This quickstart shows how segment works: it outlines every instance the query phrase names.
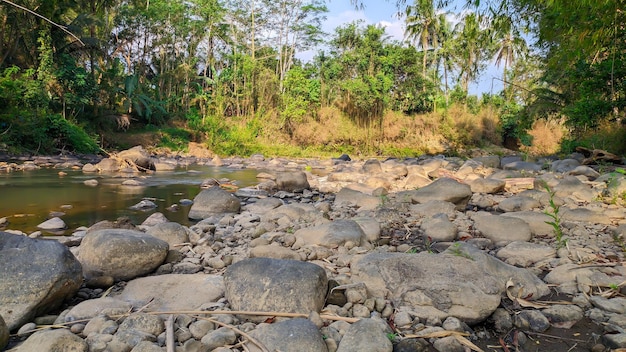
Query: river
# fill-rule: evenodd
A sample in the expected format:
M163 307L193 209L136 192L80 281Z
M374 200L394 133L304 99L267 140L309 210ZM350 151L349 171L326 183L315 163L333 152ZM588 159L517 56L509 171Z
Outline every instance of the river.
M5 217L10 221L7 228L30 233L38 230L37 225L46 220L55 212L65 213L59 217L64 220L68 227L64 234L71 234L72 230L82 226L90 226L101 220L115 220L119 217L128 216L134 224L139 224L155 211L163 213L168 219L189 226L188 212L190 206L182 207L177 211L170 211L165 208L177 203L182 199L192 199L201 191L200 186L203 180L210 178L220 179L227 178L234 181L240 188L258 183L255 176L261 171L252 169L234 169L196 165L192 165L185 169L178 169L172 172L162 172L136 177L145 186L122 186L122 182L128 179L118 175L86 174L79 170L41 169L29 171L18 171L7 173L0 173L0 218ZM145 198L149 198L157 204L157 208L148 212L132 210L128 208ZM99 183L96 187L85 186L84 181L88 179L97 179ZM59 171L67 172L66 176L59 176Z

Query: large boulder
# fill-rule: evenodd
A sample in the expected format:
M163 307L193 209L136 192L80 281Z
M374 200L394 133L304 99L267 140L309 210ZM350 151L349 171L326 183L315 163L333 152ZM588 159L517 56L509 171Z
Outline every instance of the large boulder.
M237 197L219 187L215 186L200 192L194 199L193 205L191 207L188 216L190 219L201 220L209 217L213 215L228 213L238 213L241 207L241 203Z
M117 155L118 158L128 162L137 167L138 171L146 171L150 170L154 171L155 167L154 162L149 153L141 146L135 146L135 147L119 152Z
M175 222L163 222L150 227L147 229L146 233L167 242L170 247L184 243L189 242L189 234L187 228Z
M236 263L228 267L224 275L225 295L234 310L272 312L284 312L308 314L312 311L320 312L324 305L328 285L326 273L320 266L306 262L266 258L250 258Z
M493 313L500 303L501 296L505 291L508 280L522 288L524 297L538 298L549 293L548 287L529 271L506 264L484 253L476 247L459 242L454 244L445 253L435 254L423 252L417 254L399 253L372 253L355 258L351 264L354 282L365 282L370 297L389 297L395 302L397 307L407 307L416 315L422 317L436 317L442 320L450 316L456 317L469 324L475 324L483 321Z
M453 179L444 177L436 180L430 184L424 187L414 191L406 191L402 193L409 195L413 203L425 203L434 200L446 201L455 204L457 210L464 210L473 194L469 185L461 183Z
M59 307L65 299L72 297L81 286L83 279L81 265L67 247L54 240L33 239L0 231L0 315L4 319L9 330L13 330L36 317Z
M310 188L306 173L302 172L284 172L276 174L276 184L278 189L284 191L293 192L302 191Z
M151 235L139 231L123 229L103 229L87 233L79 248L79 258L82 264L85 276L91 278L95 277L108 276L116 280L127 280L150 273L162 264L166 257L169 249L168 243Z

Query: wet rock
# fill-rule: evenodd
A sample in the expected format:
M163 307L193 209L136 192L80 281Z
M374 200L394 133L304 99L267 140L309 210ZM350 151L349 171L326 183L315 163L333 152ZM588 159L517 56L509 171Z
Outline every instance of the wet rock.
M103 229L87 233L80 246L79 259L86 277L110 276L118 280L128 280L151 272L161 265L166 258L169 247L168 243L150 235L138 231L122 229Z
M257 311L297 312L307 314L311 311L320 311L323 307L326 295L328 282L324 269L314 264L299 261L264 258L252 258L240 261L228 267L224 275L225 295L234 310Z
M294 352L324 352L328 351L326 344L318 328L308 319L297 318L270 324L263 324L249 334L264 345L269 351ZM249 341L245 346L252 352L259 352L262 350Z
M190 219L199 220L204 219L216 214L233 213L239 213L241 206L241 204L238 198L232 194L218 187L212 187L208 189L202 190L194 199L188 215Z
M67 228L67 226L63 220L61 218L57 217L52 217L54 218L49 219L38 225L36 226L40 229L45 230L61 230Z
M53 240L32 239L27 237L0 232L0 285L0 315L4 320L9 330L15 329L37 316L48 312L59 307L64 300L73 296L82 284L83 278L81 265L67 247Z
M154 202L150 200L145 199L143 200L142 200L138 203L134 205L129 207L129 209L134 210L140 210L145 211L155 209L157 206Z

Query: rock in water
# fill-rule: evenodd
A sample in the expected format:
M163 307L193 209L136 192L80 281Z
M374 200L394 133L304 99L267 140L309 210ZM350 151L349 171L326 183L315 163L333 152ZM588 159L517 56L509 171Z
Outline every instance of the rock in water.
M9 330L13 330L36 317L59 307L63 300L74 295L82 283L83 279L81 265L67 247L54 240L47 240L33 239L23 236L0 232L0 287L0 314L4 319Z
M61 230L66 228L67 226L63 220L58 217L54 217L50 219L49 219L38 225L36 226L40 229L45 230Z
M241 206L241 204L238 198L232 194L218 187L212 187L202 191L194 198L194 200L188 215L190 219L199 220L206 218L212 215L228 213L239 213Z
M236 263L228 267L224 275L225 295L234 310L301 313L308 314L312 311L318 312L323 308L328 285L326 273L321 267L311 263L292 260L287 260L264 258L251 258Z
M117 229L103 229L87 233L81 244L79 257L86 277L110 276L117 280L127 280L150 273L163 263L169 249L168 243L153 236L135 230Z
M276 183L279 190L291 192L296 192L305 190L310 188L307 178L306 174L303 172L288 172L283 173L279 173L276 177Z

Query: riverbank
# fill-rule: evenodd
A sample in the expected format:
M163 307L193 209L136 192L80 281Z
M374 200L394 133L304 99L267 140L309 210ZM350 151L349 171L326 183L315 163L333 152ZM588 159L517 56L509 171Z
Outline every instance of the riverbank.
M168 213L155 213L140 225L121 220L90 225L61 240L74 258L62 271L71 290L55 296L59 314L43 317L42 310L31 310L18 317L4 307L22 306L33 297L16 295L16 289L29 287L36 274L19 276L24 285L14 285L9 268L3 268L0 287L12 289L10 297L0 290L0 312L12 332L23 331L11 339L10 347L23 351L60 341L85 351L164 351L168 345L183 351L242 351L246 350L317 351L447 351L482 350L601 351L626 347L624 238L626 214L621 197L626 188L623 175L581 165L582 156L574 155L569 159L526 162L516 156L481 156L466 160L441 156L396 160L349 160L345 158L321 160L293 160L255 156L244 159L209 160L230 167L266 169L255 186L228 191L218 186L203 190L194 198L188 214L199 222L189 227L168 221ZM30 334L33 321L69 327ZM18 237L23 246L39 246L24 234ZM284 318L292 312L308 319ZM15 269L17 261L2 263ZM36 255L29 259L31 268L36 261ZM181 162L206 162L180 158ZM81 271L71 266L80 262Z

